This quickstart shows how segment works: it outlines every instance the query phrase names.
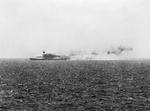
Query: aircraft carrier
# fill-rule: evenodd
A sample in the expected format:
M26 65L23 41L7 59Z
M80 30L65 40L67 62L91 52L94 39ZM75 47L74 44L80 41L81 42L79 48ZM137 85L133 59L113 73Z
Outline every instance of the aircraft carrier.
M38 56L33 58L28 58L31 60L70 60L70 57L68 56L61 55L57 55L49 53L45 53L45 52L44 50L42 56Z

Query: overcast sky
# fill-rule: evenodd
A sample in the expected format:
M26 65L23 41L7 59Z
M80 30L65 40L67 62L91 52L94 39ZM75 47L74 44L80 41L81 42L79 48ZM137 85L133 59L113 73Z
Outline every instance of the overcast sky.
M40 54L42 50L49 52L60 52L74 50L105 50L105 48L121 45L132 47L134 49L136 57L150 57L150 0L1 0L0 3L0 57L29 57L38 54Z

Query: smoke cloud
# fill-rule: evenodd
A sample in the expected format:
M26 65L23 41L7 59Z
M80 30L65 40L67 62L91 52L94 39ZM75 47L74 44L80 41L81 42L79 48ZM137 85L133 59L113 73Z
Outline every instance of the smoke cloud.
M120 46L116 48L114 48L112 49L107 51L107 53L108 55L113 54L118 56L119 55L124 54L122 53L127 53L133 51L133 48L121 46Z
M120 46L116 48L112 48L106 51L72 51L67 54L70 58L72 60L107 60L122 59L128 59L132 57L131 55L134 53L133 50L134 49L130 47Z

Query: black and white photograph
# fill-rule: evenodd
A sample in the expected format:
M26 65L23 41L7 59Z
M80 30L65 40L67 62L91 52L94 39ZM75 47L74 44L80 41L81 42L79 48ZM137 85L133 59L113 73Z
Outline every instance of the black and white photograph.
M150 111L150 0L0 0L0 111Z

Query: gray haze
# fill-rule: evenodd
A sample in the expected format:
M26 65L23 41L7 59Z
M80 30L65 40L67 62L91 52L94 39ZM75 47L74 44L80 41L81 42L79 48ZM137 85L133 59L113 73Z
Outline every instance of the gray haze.
M0 58L15 57L28 57L40 54L42 50L49 52L63 52L75 50L97 50L102 52L111 47L116 47L122 45L134 48L134 57L149 58L150 56L150 45L149 41L150 33L150 0L1 0L0 5Z

